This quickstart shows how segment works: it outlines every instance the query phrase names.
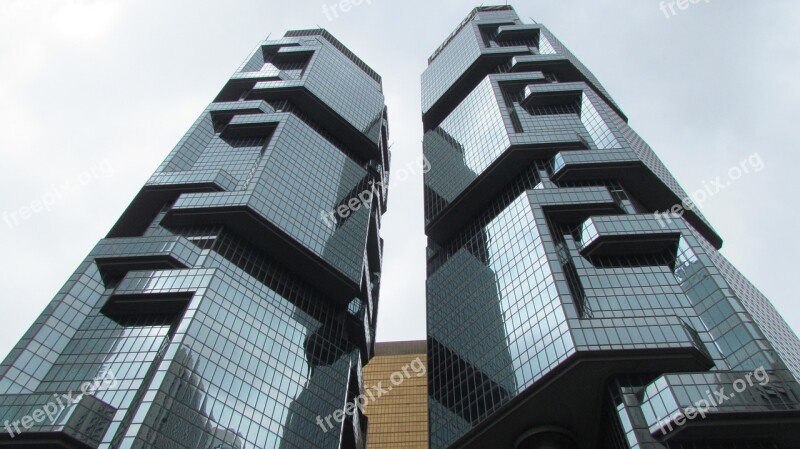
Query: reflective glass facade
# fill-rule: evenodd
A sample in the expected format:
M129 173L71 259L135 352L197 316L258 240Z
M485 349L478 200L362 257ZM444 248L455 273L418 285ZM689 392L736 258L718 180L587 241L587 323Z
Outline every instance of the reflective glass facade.
M148 181L106 238L102 239L0 366L0 447L18 447L242 449L248 448L323 449L365 448L366 421L360 411L346 416L336 415L362 388L362 368L373 355L382 255L380 217L385 211L388 176L387 117L380 77L329 33L321 29L289 31L282 39L261 42ZM81 395L81 386L96 379L107 380ZM319 426L320 419L333 417L330 428Z
M800 341L770 303L719 252L722 240L698 210L667 219L653 214L681 203L688 197L648 145L628 126L627 118L596 79L542 24L524 24L509 5L475 8L433 55L422 78L424 152L432 167L425 175L425 210L428 241L427 307L429 379L430 448L492 449L757 449L796 448L800 442Z

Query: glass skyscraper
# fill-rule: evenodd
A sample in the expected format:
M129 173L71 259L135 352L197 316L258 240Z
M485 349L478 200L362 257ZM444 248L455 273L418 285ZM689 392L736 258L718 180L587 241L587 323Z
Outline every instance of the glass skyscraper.
M385 211L389 166L387 115L380 76L326 31L316 29L289 31L283 38L261 42L150 178L105 239L101 240L0 366L0 447L61 448L311 449L364 448L365 421L361 412L344 415L337 413L362 390L362 367L372 356L382 260L381 217Z
M595 77L542 24L524 24L510 5L475 8L431 57L421 80L425 155L431 164L424 184L427 251L427 300L430 436L430 449L787 449L800 447L800 342L768 300L718 252L723 242L651 149L629 126L626 116ZM659 214L667 210L683 210L682 216ZM597 24L598 39L603 35L602 21Z

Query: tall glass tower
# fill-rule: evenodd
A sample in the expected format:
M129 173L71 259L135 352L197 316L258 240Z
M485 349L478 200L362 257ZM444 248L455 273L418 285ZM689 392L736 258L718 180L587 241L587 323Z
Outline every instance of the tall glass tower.
M385 211L389 164L387 116L380 77L327 31L318 29L290 31L281 39L261 42L150 178L105 239L101 240L0 366L0 447L61 448L311 449L363 448L366 422L361 413L338 414L362 389L362 368L373 352L382 259L381 216Z
M723 242L647 144L628 125L627 118L596 78L541 24L524 24L510 5L475 8L431 57L421 80L425 154L432 168L425 176L429 390L431 449L630 449L784 449L800 447L800 341L770 303L718 251ZM655 214L683 204L683 216Z

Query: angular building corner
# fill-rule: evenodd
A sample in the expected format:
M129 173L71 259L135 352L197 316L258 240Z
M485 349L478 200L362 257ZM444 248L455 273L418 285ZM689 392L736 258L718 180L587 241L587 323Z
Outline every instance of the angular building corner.
M688 197L648 145L629 127L626 116L595 77L542 24L523 24L511 6L476 7L432 56L422 77L423 149L432 169L425 176L425 215L428 240L427 289L430 449L785 449L800 448L800 341L767 299L718 252L723 241L699 211L687 210L683 217L665 220L653 214L682 203Z
M373 354L382 260L381 217L386 210L389 164L387 115L380 76L325 30L290 30L283 38L261 42L144 186L105 239L101 240L0 366L0 447L61 448L268 448L295 449L364 448L366 420L360 412L330 420L362 390L362 368ZM87 395L79 392L89 381Z

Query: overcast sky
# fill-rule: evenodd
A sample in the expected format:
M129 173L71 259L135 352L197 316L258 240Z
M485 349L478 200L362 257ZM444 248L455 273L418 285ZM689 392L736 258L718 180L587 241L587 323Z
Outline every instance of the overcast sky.
M0 0L0 214L0 244L4 253L0 261L0 358L8 352L98 240L106 234L135 194L255 45L269 34L277 38L290 29L324 26L382 76L389 112L394 170L411 165L421 154L420 75L430 54L476 4L469 1L367 0L346 12L330 13L335 1L61 0ZM631 125L649 142L689 193L702 188L718 177L727 181L729 169L757 153L764 169L746 174L706 200L701 209L725 240L724 254L769 297L794 329L800 329L800 310L797 305L798 253L797 169L800 157L796 141L800 70L800 2L792 0L761 2L737 0L702 1L672 15L661 11L657 0L530 1L513 3L521 17L544 23L596 74L629 117ZM400 181L394 172L383 229L386 246L378 332L379 340L419 339L425 337L422 175ZM56 198L51 207L10 225L5 217L40 198Z

